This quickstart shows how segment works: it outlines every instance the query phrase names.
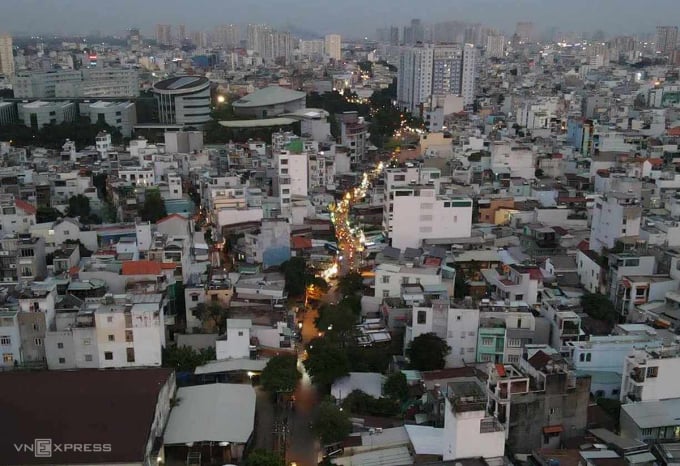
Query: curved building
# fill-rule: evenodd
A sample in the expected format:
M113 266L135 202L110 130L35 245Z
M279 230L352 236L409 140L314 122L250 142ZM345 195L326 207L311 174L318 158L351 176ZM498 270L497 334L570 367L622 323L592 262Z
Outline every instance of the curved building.
M239 116L252 117L262 119L275 117L285 113L292 113L306 107L306 93L285 88L278 86L270 86L258 90L234 102L233 104L234 113Z
M153 89L158 105L158 113L160 122L166 124L180 124L188 126L200 127L210 121L211 103L210 82L208 78L197 76L178 76L155 83Z

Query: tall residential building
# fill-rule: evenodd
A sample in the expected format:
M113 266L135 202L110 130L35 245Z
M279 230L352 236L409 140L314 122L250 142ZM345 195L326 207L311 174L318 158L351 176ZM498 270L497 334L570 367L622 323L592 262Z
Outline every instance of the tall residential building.
M310 57L323 57L325 48L325 41L320 39L316 40L304 40L300 41L300 52L303 56Z
M7 76L13 76L15 68L14 67L13 47L13 43L11 35L7 34L2 34L0 37L0 74Z
M419 42L423 42L425 38L425 29L420 19L412 19L409 26L404 28L404 43L407 45L414 45Z
M665 54L669 54L673 52L677 47L678 37L678 26L657 26L656 45L656 51Z
M389 41L390 45L396 46L399 45L399 28L396 26L391 26L389 32Z
M249 24L247 27L247 48L256 52L262 56L264 56L266 37L267 34L271 32L271 28L266 25L254 24Z
M463 58L461 78L461 86L460 95L463 97L465 105L471 105L474 103L475 95L475 90L477 59L477 51L473 44L465 44L463 51Z
M265 37L265 47L263 57L265 60L269 60L281 63L282 64L290 64L292 55L293 45L293 40L289 32L271 31Z
M495 34L491 34L487 36L486 45L486 56L489 58L500 58L504 57L505 51L505 38L503 35Z
M131 28L128 32L128 45L131 51L136 52L140 50L142 45L142 41L140 31L138 28Z
M331 59L338 60L342 59L341 44L341 36L337 34L330 34L325 36L325 52Z
M217 27L216 34L216 41L222 46L226 48L234 47L239 45L240 39L240 30L238 25L232 24L227 25L222 25Z
M532 22L518 22L516 26L516 31L515 33L518 38L520 43L527 43L532 41L534 30L534 26Z
M165 24L156 24L156 40L158 44L163 45L170 45L172 42L172 26Z
M472 44L467 44L462 47L458 45L442 45L420 44L413 47L405 48L402 52L400 59L399 74L397 82L397 98L399 107L412 113L421 114L423 105L431 101L432 97L443 97L447 95L458 95L463 96L466 105L474 103L476 67L476 50Z
M183 24L179 24L178 26L178 30L176 39L176 43L180 45L184 42L187 38L186 26Z

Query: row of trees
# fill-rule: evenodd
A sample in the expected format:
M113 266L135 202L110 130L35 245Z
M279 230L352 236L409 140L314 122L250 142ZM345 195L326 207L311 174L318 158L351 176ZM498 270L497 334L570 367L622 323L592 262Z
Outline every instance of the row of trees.
M103 130L111 133L113 144L121 144L123 140L121 133L115 128L103 123L90 124L89 119L82 119L75 122L48 125L40 129L33 129L24 125L12 125L0 126L0 140L11 141L18 146L38 146L56 150L60 150L67 138L74 141L77 147L82 147L94 145L96 135Z

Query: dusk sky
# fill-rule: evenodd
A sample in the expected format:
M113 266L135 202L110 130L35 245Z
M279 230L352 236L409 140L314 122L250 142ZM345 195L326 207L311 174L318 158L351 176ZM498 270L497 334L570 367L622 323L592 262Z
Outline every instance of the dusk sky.
M516 21L525 20L534 21L539 32L554 26L562 31L586 32L601 29L610 34L629 34L654 31L655 26L662 24L680 25L680 0L416 0L345 0L340 2L325 0L57 0L0 0L0 30L18 34L51 32L58 33L86 33L93 31L118 34L132 26L140 27L145 35L152 35L155 23L185 24L188 30L207 30L218 24L258 22L280 27L288 25L322 34L336 32L351 37L373 35L376 28L393 24L402 25L415 16L426 22L452 20L481 22L507 31L513 31Z

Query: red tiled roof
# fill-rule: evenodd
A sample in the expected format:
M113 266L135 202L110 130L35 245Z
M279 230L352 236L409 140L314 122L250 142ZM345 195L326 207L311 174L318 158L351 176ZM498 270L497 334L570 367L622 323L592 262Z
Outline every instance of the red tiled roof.
M676 126L667 130L667 135L670 136L680 136L680 126Z
M308 238L301 236L293 236L291 239L291 247L294 249L308 249L312 248L312 240Z
M652 165L655 166L662 166L663 164L663 159L659 158L650 158L646 160Z
M558 235L563 236L568 234L569 232L565 228L558 226L555 226L551 227Z
M543 276L539 268L533 268L528 270L529 275L531 280L543 280Z
M600 169L595 173L600 176L604 178L608 178L610 174L608 169Z
M589 240L582 240L582 241L578 243L577 248L578 249L585 252L586 251L587 251L590 249Z
M546 353L540 350L534 354L528 361L531 366L538 370L542 370L551 359L551 357Z
M506 374L506 372L505 368L503 364L497 364L495 365L497 373L500 377L504 377Z
M173 270L176 268L176 264L172 262L162 262L161 264L160 262L161 269L166 270Z
M142 260L136 261L124 261L122 264L121 275L160 275L162 268L161 263L152 261Z
M162 223L171 219L176 218L187 221L187 218L179 214L175 213L174 213L160 219L155 223L157 224Z
M36 207L29 203L20 199L16 199L15 202L15 206L20 209L29 214L35 214L37 211Z

